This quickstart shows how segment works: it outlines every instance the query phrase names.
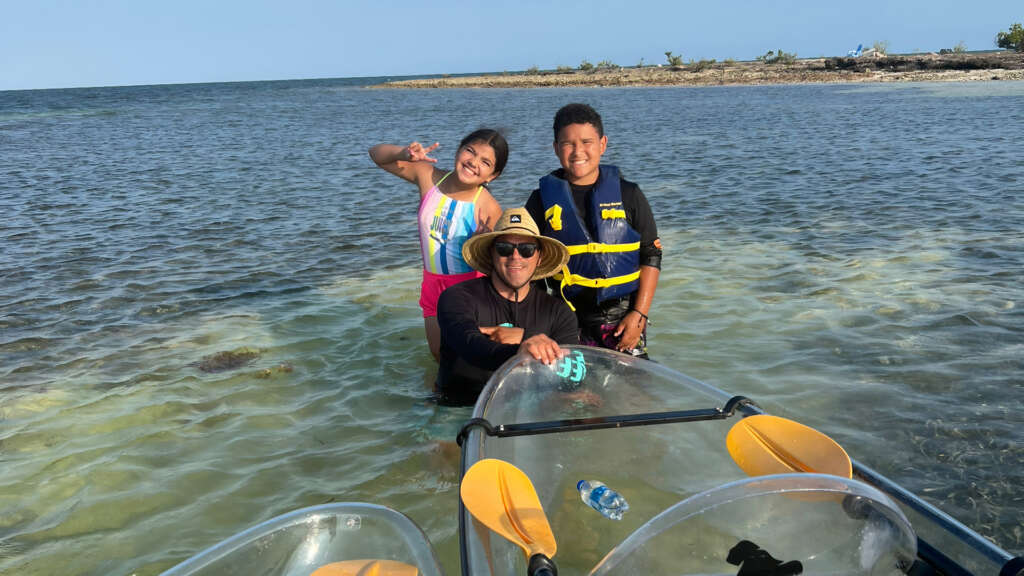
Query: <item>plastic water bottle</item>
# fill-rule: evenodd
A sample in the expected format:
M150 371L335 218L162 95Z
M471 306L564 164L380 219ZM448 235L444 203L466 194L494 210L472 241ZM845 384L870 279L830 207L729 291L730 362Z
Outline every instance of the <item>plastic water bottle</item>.
M592 481L582 480L577 483L577 488L583 501L606 517L615 520L621 520L624 513L629 510L629 506L625 499L618 493L599 481Z

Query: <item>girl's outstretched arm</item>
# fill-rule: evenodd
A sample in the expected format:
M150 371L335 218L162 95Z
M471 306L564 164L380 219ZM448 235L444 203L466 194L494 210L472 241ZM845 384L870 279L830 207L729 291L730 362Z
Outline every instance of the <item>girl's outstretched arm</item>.
M391 144L379 144L369 148L369 154L372 160L381 168L405 180L421 185L425 182L432 186L432 176L436 159L428 155L440 146L437 142L428 147L423 147L419 142L414 142L404 147Z

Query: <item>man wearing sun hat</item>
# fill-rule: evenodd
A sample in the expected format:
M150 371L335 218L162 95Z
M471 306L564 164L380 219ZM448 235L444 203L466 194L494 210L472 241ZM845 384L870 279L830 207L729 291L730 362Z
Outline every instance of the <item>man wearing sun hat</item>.
M492 232L476 235L465 242L462 249L464 260L473 268L487 276L455 285L443 291L438 303L438 319L441 331L440 365L436 387L440 402L448 404L472 404L495 369L521 350L550 365L564 354L560 346L579 343L576 317L563 300L531 285L532 281L549 277L561 270L569 259L568 249L557 240L540 235L538 227L524 207L505 210Z

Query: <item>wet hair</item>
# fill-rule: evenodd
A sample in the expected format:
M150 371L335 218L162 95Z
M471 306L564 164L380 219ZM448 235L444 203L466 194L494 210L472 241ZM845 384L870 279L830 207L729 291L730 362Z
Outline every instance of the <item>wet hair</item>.
M495 176L499 175L503 170L507 162L509 150L508 149L508 144L504 136L497 130L486 128L481 128L471 133L462 139L459 145L460 149L469 144L476 142L482 142L491 146L495 154L494 172Z
M589 105L582 103L570 103L559 109L554 118L553 128L554 134L554 140L557 141L560 130L565 127L572 124L591 124L597 130L599 137L604 136L602 120L600 115Z

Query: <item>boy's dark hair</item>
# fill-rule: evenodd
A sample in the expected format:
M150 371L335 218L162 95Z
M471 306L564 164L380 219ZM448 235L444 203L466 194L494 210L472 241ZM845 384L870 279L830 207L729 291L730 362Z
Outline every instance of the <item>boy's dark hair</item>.
M474 142L482 142L491 146L495 153L495 160L494 171L495 175L501 174L507 162L509 150L507 141L499 131L493 129L481 128L471 133L462 139L459 145L460 148Z
M557 141L560 130L566 126L573 124L592 124L597 131L599 136L604 136L602 120L600 115L589 105L582 103L570 103L559 109L555 116L553 125L554 133L554 140Z

